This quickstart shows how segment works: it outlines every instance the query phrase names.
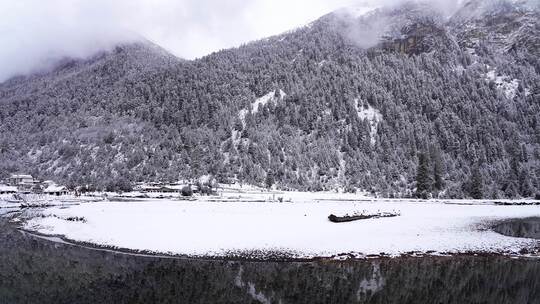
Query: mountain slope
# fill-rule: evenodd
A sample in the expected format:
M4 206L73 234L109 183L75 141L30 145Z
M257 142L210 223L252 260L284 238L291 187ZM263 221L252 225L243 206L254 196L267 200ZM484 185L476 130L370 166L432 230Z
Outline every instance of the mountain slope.
M12 80L0 85L0 102L4 110L0 114L0 174L24 171L77 184L88 184L101 188L128 188L129 181L191 178L210 173L224 181L233 179L262 185L276 183L279 187L316 190L339 188L372 190L386 196L411 194L415 187L419 152L428 156L429 191L449 197L469 196L473 168L478 168L484 181L484 196L528 196L539 190L540 126L539 98L540 68L534 44L538 20L527 16L539 13L533 9L516 9L520 4L505 2L501 9L491 11L493 23L464 12L472 5L468 3L447 21L430 8L418 3L383 9L361 16L334 12L301 29L231 49L218 52L195 61L180 61L147 42L125 46L84 61L68 61L51 73ZM501 45L499 19L516 21L516 26L505 30L506 40Z

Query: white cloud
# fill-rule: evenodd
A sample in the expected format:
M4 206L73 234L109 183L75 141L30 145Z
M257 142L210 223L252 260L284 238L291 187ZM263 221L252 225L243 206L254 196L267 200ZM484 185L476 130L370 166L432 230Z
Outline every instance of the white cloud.
M381 2L374 0L273 0L75 0L0 0L0 12L4 15L0 19L0 81L16 74L23 74L39 68L45 68L60 57L67 56L83 57L119 42L135 39L137 33L162 46L176 55L188 59L196 58L221 49L236 46L249 41L280 33L307 23L326 13L344 6Z

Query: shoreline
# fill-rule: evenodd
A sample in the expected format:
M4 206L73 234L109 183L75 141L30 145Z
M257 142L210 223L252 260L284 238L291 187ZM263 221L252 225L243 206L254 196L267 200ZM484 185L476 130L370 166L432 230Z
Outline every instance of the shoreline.
M343 253L330 256L296 257L292 254L285 251L268 251L260 250L246 251L261 253L258 255L250 255L245 253L245 251L231 251L231 254L221 255L197 255L165 253L146 250L139 250L103 245L87 242L72 240L62 235L49 235L29 230L19 227L12 227L16 230L26 236L45 241L52 242L64 245L77 247L89 250L147 258L204 261L243 262L311 263L314 262L347 262L376 261L390 259L417 259L421 258L436 259L442 259L462 257L503 257L511 259L540 259L540 239L536 247L532 248L524 248L527 253L519 254L508 252L470 251L449 253L432 251L422 252L409 252L398 255L388 255L383 253L376 255L373 254L367 255L356 253ZM526 220L525 219L512 219L515 220Z
M414 203L404 206L407 218L397 218L359 221L345 225L328 222L327 212L343 212L365 208L372 211L380 207L371 204L363 206L349 205L340 210L341 204L318 207L308 203L297 204L292 203L282 207L260 203L251 207L232 204L202 204L191 202L184 206L178 206L172 201L155 209L150 202L145 205L109 202L104 204L71 206L78 211L68 208L45 208L27 213L25 208L10 212L7 216L15 229L38 238L93 249L134 255L186 259L208 260L308 262L324 260L366 260L411 257L416 258L423 257L496 255L514 257L540 256L540 239L534 235L521 233L522 228L505 227L505 234L494 228L508 222L525 221L538 215L537 207L527 207L515 206L506 218L498 218L494 208L506 214L500 207L451 207L440 220L428 211ZM204 231L200 239L192 234L175 232L186 228ZM223 224L228 230L213 231L208 225ZM245 227L260 227L242 235L240 242L235 236L240 235ZM149 219L155 219L143 227L129 226ZM274 229L275 221L269 214L282 221L279 229ZM397 205L381 206L383 211L388 211ZM232 241L221 241L223 236L230 237ZM282 215L285 210L290 216L285 220ZM299 241L306 242L307 246L297 245ZM118 231L111 231L110 227L119 227ZM431 205L435 212L441 207ZM265 215L262 223L259 219L261 214ZM454 215L461 221L453 222ZM527 233L537 231L526 228ZM241 216L236 220L230 220L236 216ZM253 241L260 237L264 241ZM292 234L290 229L298 229ZM153 241L159 235L159 241Z

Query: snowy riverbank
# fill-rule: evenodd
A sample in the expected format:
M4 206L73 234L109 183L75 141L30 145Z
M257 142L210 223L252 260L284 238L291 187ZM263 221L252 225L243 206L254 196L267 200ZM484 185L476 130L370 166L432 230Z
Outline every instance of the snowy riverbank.
M461 253L465 252L516 253L525 248L532 248L539 245L538 240L514 238L501 235L489 229L494 222L511 218L520 218L540 215L540 206L500 206L472 201L432 202L402 201L329 201L308 199L311 201L301 201L277 203L259 202L244 202L228 203L208 201L187 202L164 200L137 202L96 202L61 208L54 207L43 210L40 215L29 219L24 225L25 229L51 235L62 235L71 240L121 248L172 254L225 256L234 253L257 250L289 252L298 257L331 256L348 253L358 256L385 254L396 255L410 252L431 253ZM328 215L362 212L400 212L399 217L362 220L348 223L333 223L328 220Z

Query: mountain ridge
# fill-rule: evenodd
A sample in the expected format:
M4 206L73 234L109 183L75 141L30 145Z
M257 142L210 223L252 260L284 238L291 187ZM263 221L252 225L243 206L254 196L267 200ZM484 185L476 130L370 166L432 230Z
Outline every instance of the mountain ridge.
M222 181L237 181L262 185L276 183L279 188L312 190L335 189L365 189L384 196L411 196L417 187L418 154L428 154L430 175L429 193L446 197L468 197L473 169L478 167L483 177L486 197L530 196L538 191L540 118L538 114L538 59L526 44L501 52L491 37L472 45L459 36L473 35L449 22L422 23L425 19L396 27L397 35L377 40L373 46L363 48L350 39L341 22L356 25L355 20L336 19L330 14L307 26L294 31L214 53L197 60L184 61L145 44L121 47L86 61L67 61L49 74L11 80L0 85L0 102L4 109L0 115L0 176L22 171L76 185L88 185L101 189L127 189L131 182L146 180L172 180L212 174ZM496 31L491 25L474 23L475 27L491 33ZM261 99L273 92L278 97ZM445 185L436 184L437 174Z

